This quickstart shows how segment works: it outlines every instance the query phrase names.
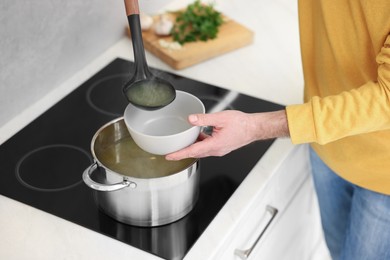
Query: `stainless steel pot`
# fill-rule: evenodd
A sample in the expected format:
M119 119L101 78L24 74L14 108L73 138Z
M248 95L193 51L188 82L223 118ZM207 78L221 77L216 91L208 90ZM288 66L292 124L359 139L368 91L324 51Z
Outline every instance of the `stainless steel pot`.
M95 197L98 205L103 212L117 220L124 223L137 226L156 226L171 223L183 217L191 211L197 200L199 187L199 160L193 159L177 162L166 161L163 157L147 153L138 147L132 140L122 118L118 118L101 127L92 138L91 149L95 162L83 172L83 181L94 190ZM164 172L163 176L155 176L160 170ZM130 172L125 170L131 168Z

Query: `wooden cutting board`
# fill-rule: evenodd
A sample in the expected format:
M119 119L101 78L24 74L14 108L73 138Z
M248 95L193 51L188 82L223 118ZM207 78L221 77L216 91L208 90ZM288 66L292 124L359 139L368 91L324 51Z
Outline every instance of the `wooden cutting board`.
M159 41L161 39L167 42L172 42L172 37L168 36L163 37L156 35L153 29L143 32L144 48L162 60L173 68L179 70L197 64L201 62L226 53L248 45L253 42L254 34L252 31L231 19L225 17L225 22L221 25L220 30L216 39L206 41L206 42L199 41L184 44L181 49L171 49L166 47L162 47Z

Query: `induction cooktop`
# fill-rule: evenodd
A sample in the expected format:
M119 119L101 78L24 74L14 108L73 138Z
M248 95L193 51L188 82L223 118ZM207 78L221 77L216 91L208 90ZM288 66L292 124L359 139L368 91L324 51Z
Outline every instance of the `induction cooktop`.
M117 58L4 143L0 147L0 164L2 169L0 176L0 193L6 196L115 239L165 259L182 259L200 236L243 180L270 146L273 140L252 143L225 156L200 159L200 183L199 198L193 210L183 218L173 223L162 226L149 228L132 226L118 222L100 211L94 199L92 190L82 182L82 172L93 163L90 148L92 137L101 126L114 119L122 116L127 103L122 93L122 85L130 79L134 63L123 59ZM235 109L247 112L278 111L282 106L225 89L152 68L152 72L172 82L176 88L196 95L204 102L207 112L231 109Z

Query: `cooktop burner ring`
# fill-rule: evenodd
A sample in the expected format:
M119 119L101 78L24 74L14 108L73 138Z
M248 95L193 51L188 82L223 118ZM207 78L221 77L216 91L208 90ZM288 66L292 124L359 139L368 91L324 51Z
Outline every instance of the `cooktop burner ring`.
M123 116L124 111L128 103L123 94L122 89L123 85L129 80L129 73L121 73L104 77L98 80L91 85L86 92L86 96L87 102L92 108L101 113L110 116L114 117L118 117ZM103 91L106 95L98 95L95 97L93 97L93 91ZM107 91L106 87L111 87L113 91ZM96 100L96 98L103 98L100 100ZM112 98L113 102L108 101ZM112 84L108 83L113 80ZM117 102L121 100L124 102ZM110 102L108 104L105 102Z
M19 183L28 188L36 191L47 192L57 192L70 189L82 183L82 173L85 168L93 162L91 157L88 152L81 148L73 145L65 144L54 144L42 146L28 152L17 162L15 172L16 178L19 182ZM48 164L50 165L39 163L39 157L44 153L49 153L52 155L62 155L57 157L57 158L61 157L62 161L65 157L65 161L52 162ZM82 169L71 169L74 167L72 163L67 163L66 159L72 160L80 157L79 154L83 155L81 158L87 158L88 164ZM32 179L33 174L43 174L45 178L43 180L41 176L37 178ZM38 161L27 161L35 156L38 158ZM33 170L33 172L28 173L28 171L26 176L25 168ZM64 174L63 171L70 171L75 172L72 174ZM33 183L35 180L47 183L41 183L37 184ZM51 168L55 168L55 170L51 172ZM63 176L70 179L65 180ZM49 182L52 181L56 182L54 184ZM46 187L39 186L41 185L46 185Z

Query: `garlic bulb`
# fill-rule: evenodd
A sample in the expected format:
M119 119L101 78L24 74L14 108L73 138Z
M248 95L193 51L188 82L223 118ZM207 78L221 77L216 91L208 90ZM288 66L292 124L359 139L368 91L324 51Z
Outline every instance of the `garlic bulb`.
M171 34L171 31L173 27L173 23L170 19L163 15L160 15L158 22L155 25L154 29L156 34L162 36L167 36Z
M153 23L153 18L150 16L144 13L140 13L140 22L142 31L144 31L148 30L152 27Z

